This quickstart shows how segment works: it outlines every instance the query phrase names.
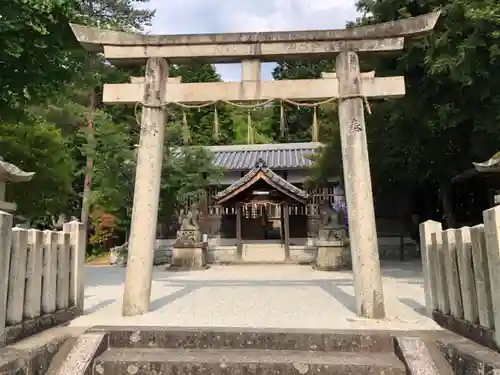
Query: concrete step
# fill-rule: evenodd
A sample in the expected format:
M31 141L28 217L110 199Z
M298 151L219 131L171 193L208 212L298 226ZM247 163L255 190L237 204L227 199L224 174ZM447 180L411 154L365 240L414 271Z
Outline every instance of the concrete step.
M163 349L153 348L149 349L113 348L105 352L94 361L94 374L104 374L108 375L121 374L148 375L158 373L182 375L200 374L248 374L252 373L280 375L333 374L362 374L406 375L406 369L403 363L392 353L351 353L329 352L234 349Z
M387 333L372 331L345 331L289 330L285 332L271 329L261 330L254 329L218 328L211 329L151 327L92 327L92 332L103 333L107 332L109 347L116 348L207 349L244 349L318 351L337 352L394 352L394 344L393 337Z
M395 337L395 351L397 356L406 366L409 375L417 375L421 374L430 375L454 375L450 365L441 354L439 349L435 340L418 337L407 336L401 337Z
M436 341L428 339L429 340L424 340L425 344L427 347L429 354L435 365L437 369L437 373L441 375L454 375L453 370L449 362L445 359L440 350Z
M284 262L286 258L284 246L277 244L245 244L243 247L243 260L247 262L256 262L269 263Z
M61 368L66 361L69 354L72 350L77 341L78 337L69 337L62 345L52 359L49 367L45 375L56 375L60 373Z
M269 266L292 265L306 265L310 267L313 262L311 261L288 260L266 261L262 261L256 260L258 261L246 260L234 260L236 261L220 262L221 264L225 264L233 266Z
M252 249L264 250L267 249L271 250L284 249L284 245L282 244L243 244L243 248Z

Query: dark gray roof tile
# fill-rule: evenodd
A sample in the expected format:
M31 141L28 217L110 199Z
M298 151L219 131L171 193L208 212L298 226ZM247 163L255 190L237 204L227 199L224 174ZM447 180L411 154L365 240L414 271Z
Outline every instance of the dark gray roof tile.
M275 173L267 166L265 160L260 158L255 162L254 166L247 174L225 189L217 194L215 198L220 201L249 182L261 171L278 187L288 192L292 196L304 201L309 198L309 194L303 190L290 183Z
M312 166L312 162L311 157L322 144L318 142L309 142L305 143L266 144L252 145L210 146L206 148L214 153L214 165L225 168L229 170L251 170L259 159L263 159L268 167L275 170L292 169L304 169Z

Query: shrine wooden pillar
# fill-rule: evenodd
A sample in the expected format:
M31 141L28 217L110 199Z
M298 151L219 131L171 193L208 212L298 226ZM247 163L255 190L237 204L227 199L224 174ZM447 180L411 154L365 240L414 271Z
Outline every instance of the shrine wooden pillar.
M243 252L242 231L242 207L241 203L237 203L236 206L236 229L237 251L237 256L240 261L243 257Z
M283 218L283 226L284 224L283 230L284 236L285 258L287 261L290 257L290 232L289 211L289 207L288 203L284 202L282 206Z

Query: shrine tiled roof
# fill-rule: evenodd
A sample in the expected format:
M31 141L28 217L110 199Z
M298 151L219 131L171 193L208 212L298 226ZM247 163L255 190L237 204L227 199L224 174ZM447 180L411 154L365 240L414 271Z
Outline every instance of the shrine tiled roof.
M305 143L260 144L246 145L212 146L206 148L214 153L214 165L230 170L237 171L243 171L253 169L258 160L263 160L268 167L275 170L305 169L313 165L311 157L322 144L318 142L307 142Z
M263 159L258 159L250 171L237 181L216 195L216 200L221 203L235 196L252 185L257 181L261 179L265 180L271 186L285 194L299 201L306 201L309 197L308 193L290 183L275 173L268 167Z

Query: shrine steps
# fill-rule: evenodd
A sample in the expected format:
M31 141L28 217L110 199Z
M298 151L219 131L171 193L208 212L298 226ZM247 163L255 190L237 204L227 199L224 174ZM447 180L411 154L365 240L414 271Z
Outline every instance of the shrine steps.
M284 245L279 243L264 243L254 244L249 243L243 244L242 253L242 260L248 263L252 262L253 263L277 263L284 262L286 258Z
M284 375L315 375L346 374L395 375L416 374L419 370L428 375L451 374L446 363L437 365L427 349L424 339L417 337L406 337L404 332L366 331L310 331L292 330L282 331L266 329L208 328L122 327L95 327L79 337L57 373L61 375L119 375L123 374L144 375L149 374L202 375L216 374L225 375L239 374Z
M286 254L284 245L280 243L266 242L260 243L244 243L242 247L242 256L240 259L238 256L237 246L233 245L229 246L217 246L210 248L208 252L209 256L209 263L222 264L249 264L256 265L269 264L273 265L282 264L311 264L315 262L317 250L315 246L301 245L291 245L289 251L290 255L289 259L286 259Z
M221 265L240 266L267 266L265 265L274 266L278 266L283 265L281 266L294 265L304 265L311 266L313 262L305 262L293 260L275 261L276 262L270 261L253 261L237 260L232 261L222 262L217 263Z
M388 353L330 353L271 350L227 349L201 349L197 350L173 349L110 349L95 360L94 373L100 373L97 369L102 369L102 374L124 374L128 372L138 375L155 374L164 374L191 375L195 371L199 374L243 374L247 373L276 374L303 374L307 373L322 374L365 374L404 375L406 371L404 366L394 354Z

